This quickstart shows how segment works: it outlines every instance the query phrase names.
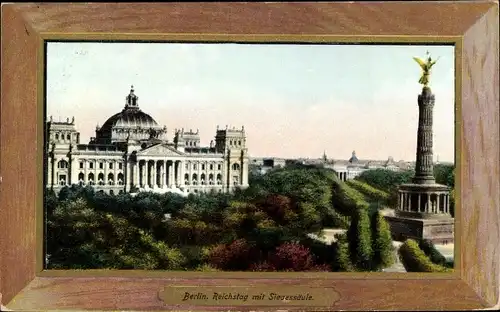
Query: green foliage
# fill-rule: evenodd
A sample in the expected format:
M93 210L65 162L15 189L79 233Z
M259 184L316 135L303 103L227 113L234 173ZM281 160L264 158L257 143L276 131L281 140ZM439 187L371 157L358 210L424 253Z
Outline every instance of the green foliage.
M372 201L385 202L389 199L389 194L386 192L378 189L372 186L367 183L357 180L349 180L345 182L350 186L369 198L371 202Z
M372 169L363 172L355 179L364 182L376 188L390 193L396 190L399 185L405 183L409 183L414 175L414 171L410 170L397 172L385 169Z
M419 248L419 244L414 240L408 239L401 245L398 251L399 257L405 268L407 272L450 272L450 269L437 264L434 264L428 256Z
M358 208L352 218L351 224L347 232L347 236L349 241L349 245L351 261L359 270L366 271L370 270L371 266L371 260L373 255L371 227L369 215L366 209Z
M434 165L434 176L436 180L436 183L446 185L450 187L454 187L455 181L455 170L454 165L442 164L436 164L438 165Z
M433 263L444 266L447 262L445 257L436 249L433 243L429 240L421 239L423 240L419 240L418 244L420 249L424 252L426 256L428 256Z
M394 264L394 250L392 238L390 228L388 223L380 212L378 212L372 215L372 224L373 246L373 250L372 269L378 271L384 268L389 267Z
M332 188L333 194L332 203L335 208L340 214L351 217L356 214L356 210L359 208L364 208L368 210L369 204L366 200L364 195L360 192L353 188L347 184L342 182L334 183Z
M336 255L336 261L333 265L334 267L334 271L340 271L349 272L356 271L355 267L351 261L349 244L346 235L339 235L337 241L335 242L336 250L335 257Z
M251 187L232 194L215 193L191 195L184 197L172 193L162 194L141 192L133 196L126 194L111 196L101 192L94 192L92 187L71 186L63 188L58 196L48 190L45 197L47 217L47 252L51 255L48 268L79 269L146 269L179 270L255 270L260 271L287 270L323 271L338 270L368 270L373 253L372 241L377 235L371 235L368 213L376 194L382 195L360 182L347 184L339 180L333 171L324 168L298 166L273 170L266 175L253 177ZM324 226L351 227L350 239L330 245L308 238L309 233L319 234ZM354 252L353 263L349 260L351 246Z

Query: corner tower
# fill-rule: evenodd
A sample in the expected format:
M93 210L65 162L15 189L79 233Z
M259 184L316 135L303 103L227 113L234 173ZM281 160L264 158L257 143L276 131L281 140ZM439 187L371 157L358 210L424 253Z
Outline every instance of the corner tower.
M244 127L242 125L241 129L236 129L235 127L229 128L227 125L226 128L221 130L218 126L217 129L215 139L215 152L224 154L224 161L223 176L224 186L227 190L231 190L235 188L235 185L240 185L243 187L248 187L248 151L246 147L246 136Z

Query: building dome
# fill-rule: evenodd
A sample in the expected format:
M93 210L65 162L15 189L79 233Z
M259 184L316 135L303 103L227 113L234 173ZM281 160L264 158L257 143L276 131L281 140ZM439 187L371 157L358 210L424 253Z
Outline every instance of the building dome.
M112 116L105 122L101 128L101 130L110 130L113 128L123 128L127 129L144 128L156 128L160 126L156 122L149 114L145 113L138 109L130 109L126 108L119 113Z
M135 95L133 86L132 86L129 94L126 98L126 104L123 110L107 119L105 123L100 128L96 129L96 142L107 144L119 141L124 141L128 139L135 140L143 140L148 138L148 135L162 133L164 129L148 114L140 110L138 103L139 96Z
M359 162L358 158L357 158L355 150L354 152L353 150L351 158L349 160L350 163L355 163Z

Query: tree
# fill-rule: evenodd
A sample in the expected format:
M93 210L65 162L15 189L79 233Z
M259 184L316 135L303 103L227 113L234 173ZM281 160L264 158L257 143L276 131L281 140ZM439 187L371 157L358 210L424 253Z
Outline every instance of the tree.
M409 183L414 175L414 171L410 170L403 171L397 172L385 169L371 169L363 172L355 179L361 181L362 181L380 190L390 193L396 190L398 186L404 183Z

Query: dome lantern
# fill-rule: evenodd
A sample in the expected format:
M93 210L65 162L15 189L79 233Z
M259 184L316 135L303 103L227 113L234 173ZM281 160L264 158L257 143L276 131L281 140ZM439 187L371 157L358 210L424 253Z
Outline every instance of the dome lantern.
M126 103L125 108L138 108L138 97L134 92L134 88L132 84L131 89L129 94L126 98Z

